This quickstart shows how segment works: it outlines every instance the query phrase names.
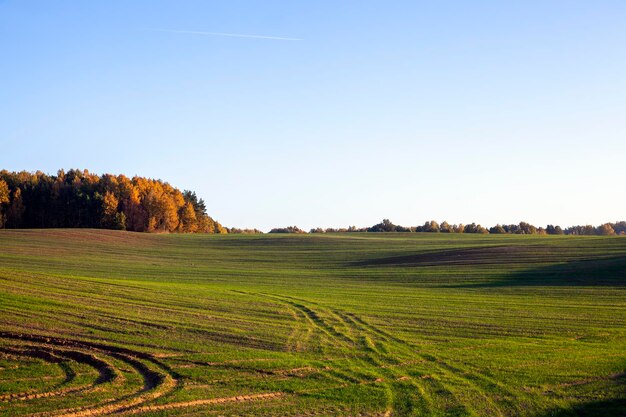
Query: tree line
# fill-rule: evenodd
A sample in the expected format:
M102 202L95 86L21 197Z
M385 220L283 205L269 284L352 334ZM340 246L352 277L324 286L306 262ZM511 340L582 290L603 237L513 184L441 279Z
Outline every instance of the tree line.
M488 228L475 223L467 224L450 224L444 220L441 224L433 220L426 222L422 226L408 227L393 224L389 219L384 219L383 221L370 227L359 228L352 226L345 228L315 228L310 230L310 233L331 233L354 232L422 232L445 233L467 233L490 234L519 234L542 235L626 235L626 222L622 221L613 223L606 223L599 226L586 225L582 226L571 226L564 229L557 225L549 225L544 228L535 226L526 222L521 222L517 224L504 225L498 224L492 227ZM282 230L282 233L290 233L284 229L273 229L276 230ZM291 227L297 229L297 227L293 226Z
M61 170L55 175L48 175L39 171L32 173L24 171L18 172L0 171L0 228L100 228L147 232L212 233L233 233L250 234L263 233L257 229L226 228L207 214L205 202L192 191L178 189L163 181L136 176L132 178L121 175L95 175L86 170L71 169L67 172ZM626 222L607 223L597 226L587 225L562 228L557 225L538 227L525 222L517 224L500 224L487 228L475 223L467 224L450 224L445 221L441 223L431 220L420 226L408 227L393 224L388 218L370 227L324 228L311 229L309 233L376 232L409 232L556 235L626 235ZM269 233L307 233L296 226L273 228Z
M35 173L0 171L0 228L100 228L147 232L218 233L228 233L228 229L207 215L205 202L192 191L182 191L163 181L136 176L131 179L123 175L95 175L86 170L73 169L66 172L62 169L55 175L48 175L39 171Z

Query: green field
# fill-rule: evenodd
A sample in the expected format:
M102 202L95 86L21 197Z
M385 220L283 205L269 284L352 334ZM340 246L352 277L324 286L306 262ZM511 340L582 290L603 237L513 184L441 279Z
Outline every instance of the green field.
M243 416L444 416L626 416L626 237L605 237L356 233L331 235L156 235L98 230L0 231L0 416L41 415L87 416L117 413L128 415Z

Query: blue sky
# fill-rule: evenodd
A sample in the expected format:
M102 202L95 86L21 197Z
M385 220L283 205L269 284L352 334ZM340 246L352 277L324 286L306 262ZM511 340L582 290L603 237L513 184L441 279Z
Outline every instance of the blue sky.
M209 214L228 226L268 228L295 224L301 227L370 225L386 218L403 225L415 225L431 219L453 222L562 224L594 224L626 218L626 28L626 3L619 1L429 2L407 1L132 1L56 1L0 0L0 169L55 172L60 168L86 168L95 173L111 172L160 178L182 189L195 189L207 202ZM290 40L204 35L184 31L297 38Z

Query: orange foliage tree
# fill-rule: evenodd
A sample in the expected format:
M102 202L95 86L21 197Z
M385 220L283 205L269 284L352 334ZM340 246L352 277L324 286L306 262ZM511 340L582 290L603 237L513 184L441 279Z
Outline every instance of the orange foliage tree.
M204 201L198 199L195 193L188 191L183 192L163 181L136 176L131 179L123 175L95 175L86 170L58 171L57 175L50 176L40 172L9 172L4 170L0 172L0 227L26 227L31 228L60 227L95 227L136 231L158 232L211 233L228 233L227 229L207 215Z

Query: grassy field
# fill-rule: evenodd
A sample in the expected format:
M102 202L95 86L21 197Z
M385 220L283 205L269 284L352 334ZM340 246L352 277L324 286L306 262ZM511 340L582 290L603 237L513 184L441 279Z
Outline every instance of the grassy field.
M626 237L588 237L416 234L268 235L155 235L97 230L0 231L0 416L40 415L89 416L109 414L210 416L243 415L276 416L626 416Z

